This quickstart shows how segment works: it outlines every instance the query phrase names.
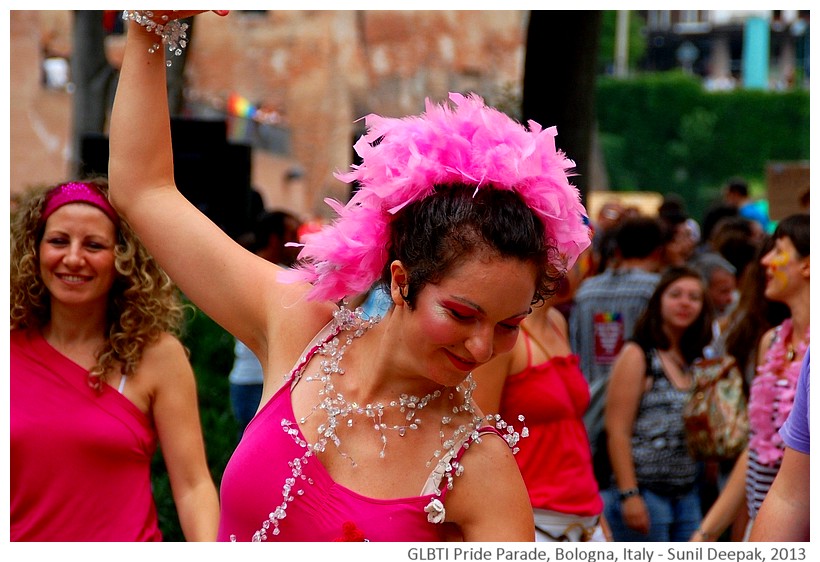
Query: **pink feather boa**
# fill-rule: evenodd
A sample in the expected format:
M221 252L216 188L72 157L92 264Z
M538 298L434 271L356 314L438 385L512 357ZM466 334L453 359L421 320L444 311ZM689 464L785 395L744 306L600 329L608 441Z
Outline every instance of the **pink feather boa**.
M531 120L528 129L501 112L486 106L480 96L451 93L449 97L455 106L435 105L428 98L425 113L400 119L370 115L365 118L367 131L354 146L363 163L335 176L345 182L359 182L360 188L346 205L331 199L325 200L339 216L335 221L318 232L306 235L300 257L306 260L282 278L287 282L306 281L314 285L307 297L312 300L335 300L366 292L379 277L387 259L388 234L391 216L410 203L430 195L435 185L463 183L481 188L507 189L517 192L546 225L545 236L558 247L564 267L569 269L590 243L590 236L578 190L568 182L569 170L576 165L555 147L556 127L545 129Z
M786 319L779 327L773 343L765 354L764 363L757 368L757 374L751 386L749 407L750 429L750 437L749 448L755 450L759 462L766 465L774 465L782 458L784 445L778 431L785 421L793 407L801 363L809 344L809 330L796 350L792 361L787 360L787 344L792 334L792 319Z

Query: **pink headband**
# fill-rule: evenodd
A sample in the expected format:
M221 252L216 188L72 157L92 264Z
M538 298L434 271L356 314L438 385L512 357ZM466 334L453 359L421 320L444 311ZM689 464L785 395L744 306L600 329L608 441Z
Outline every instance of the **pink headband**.
M362 165L353 165L351 171L336 174L337 178L348 183L357 182L360 186L346 206L335 200L325 200L339 216L319 232L306 235L300 257L305 260L279 278L287 282L306 281L314 285L307 297L312 300L335 300L367 291L378 278L387 259L389 224L394 214L410 203L429 196L436 185L461 184L474 185L476 189L498 189L515 191L545 223L545 235L558 249L564 266L569 269L590 243L588 220L577 189L567 181L575 164L555 146L556 127L544 128L531 120L526 128L498 110L486 106L480 96L451 93L449 97L455 107L436 105L427 99L425 114L400 119L371 115L366 117L367 131L353 147L362 158Z
M67 204L80 202L89 204L98 208L106 214L115 225L119 225L119 217L117 213L108 201L105 195L97 188L93 184L80 182L69 182L71 183L62 184L54 188L48 193L42 215L42 221L44 222L59 208Z

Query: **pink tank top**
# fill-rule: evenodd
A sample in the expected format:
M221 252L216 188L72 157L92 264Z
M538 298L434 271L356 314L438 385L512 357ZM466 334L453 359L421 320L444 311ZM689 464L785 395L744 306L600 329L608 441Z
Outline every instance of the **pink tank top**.
M218 541L309 541L320 542L343 541L404 541L409 542L442 541L444 526L434 522L445 500L446 486L428 486L420 496L391 499L377 499L364 496L336 483L310 449L296 422L291 402L292 382L296 379L323 342L337 333L332 331L326 337L317 337L317 342L290 374L290 383L281 387L250 423L225 469L220 490L221 512ZM459 459L465 449L461 448L455 460ZM497 432L494 428L487 427L481 430Z

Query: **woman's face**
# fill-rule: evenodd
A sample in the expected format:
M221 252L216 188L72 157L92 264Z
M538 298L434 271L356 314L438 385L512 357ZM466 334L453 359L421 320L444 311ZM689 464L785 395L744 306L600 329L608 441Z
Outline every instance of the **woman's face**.
M687 223L683 222L676 225L674 236L665 246L665 252L667 263L671 265L683 265L692 255L696 246L696 239L691 229Z
M528 314L535 290L536 265L515 259L494 257L482 259L470 259L458 266L437 284L428 284L419 292L414 310L408 312L408 321L403 331L404 336L425 369L427 378L445 386L453 386L461 382L469 372L497 355L512 350L519 332L519 325Z
M761 264L765 267L766 277L765 297L771 300L779 302L786 302L790 296L810 280L807 275L808 265L808 259L800 256L790 238L784 236L775 240L773 248L761 258Z
M682 277L669 285L662 294L661 301L661 312L664 324L666 326L674 331L681 332L687 329L699 316L703 307L704 295L703 285L700 280L692 277Z
M735 276L724 269L717 268L713 271L708 288L709 295L714 305L717 314L723 314L727 311L734 300L737 287L737 282Z
M106 305L108 294L116 277L114 250L116 242L116 227L102 211L91 205L80 203L70 203L56 210L46 221L44 234L39 246L40 274L53 302L68 305L86 305L95 304Z

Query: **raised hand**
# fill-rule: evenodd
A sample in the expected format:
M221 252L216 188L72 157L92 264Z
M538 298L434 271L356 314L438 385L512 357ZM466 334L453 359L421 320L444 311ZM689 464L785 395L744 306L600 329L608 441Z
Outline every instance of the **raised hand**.
M189 24L179 21L204 12L204 10L161 10L129 11L125 10L122 16L124 20L133 22L144 28L146 32L155 34L160 41L153 44L148 52L153 53L165 46L178 57L187 45L188 39L187 32ZM228 10L216 10L215 13L221 16L227 15ZM170 66L172 61L168 60L165 65Z

